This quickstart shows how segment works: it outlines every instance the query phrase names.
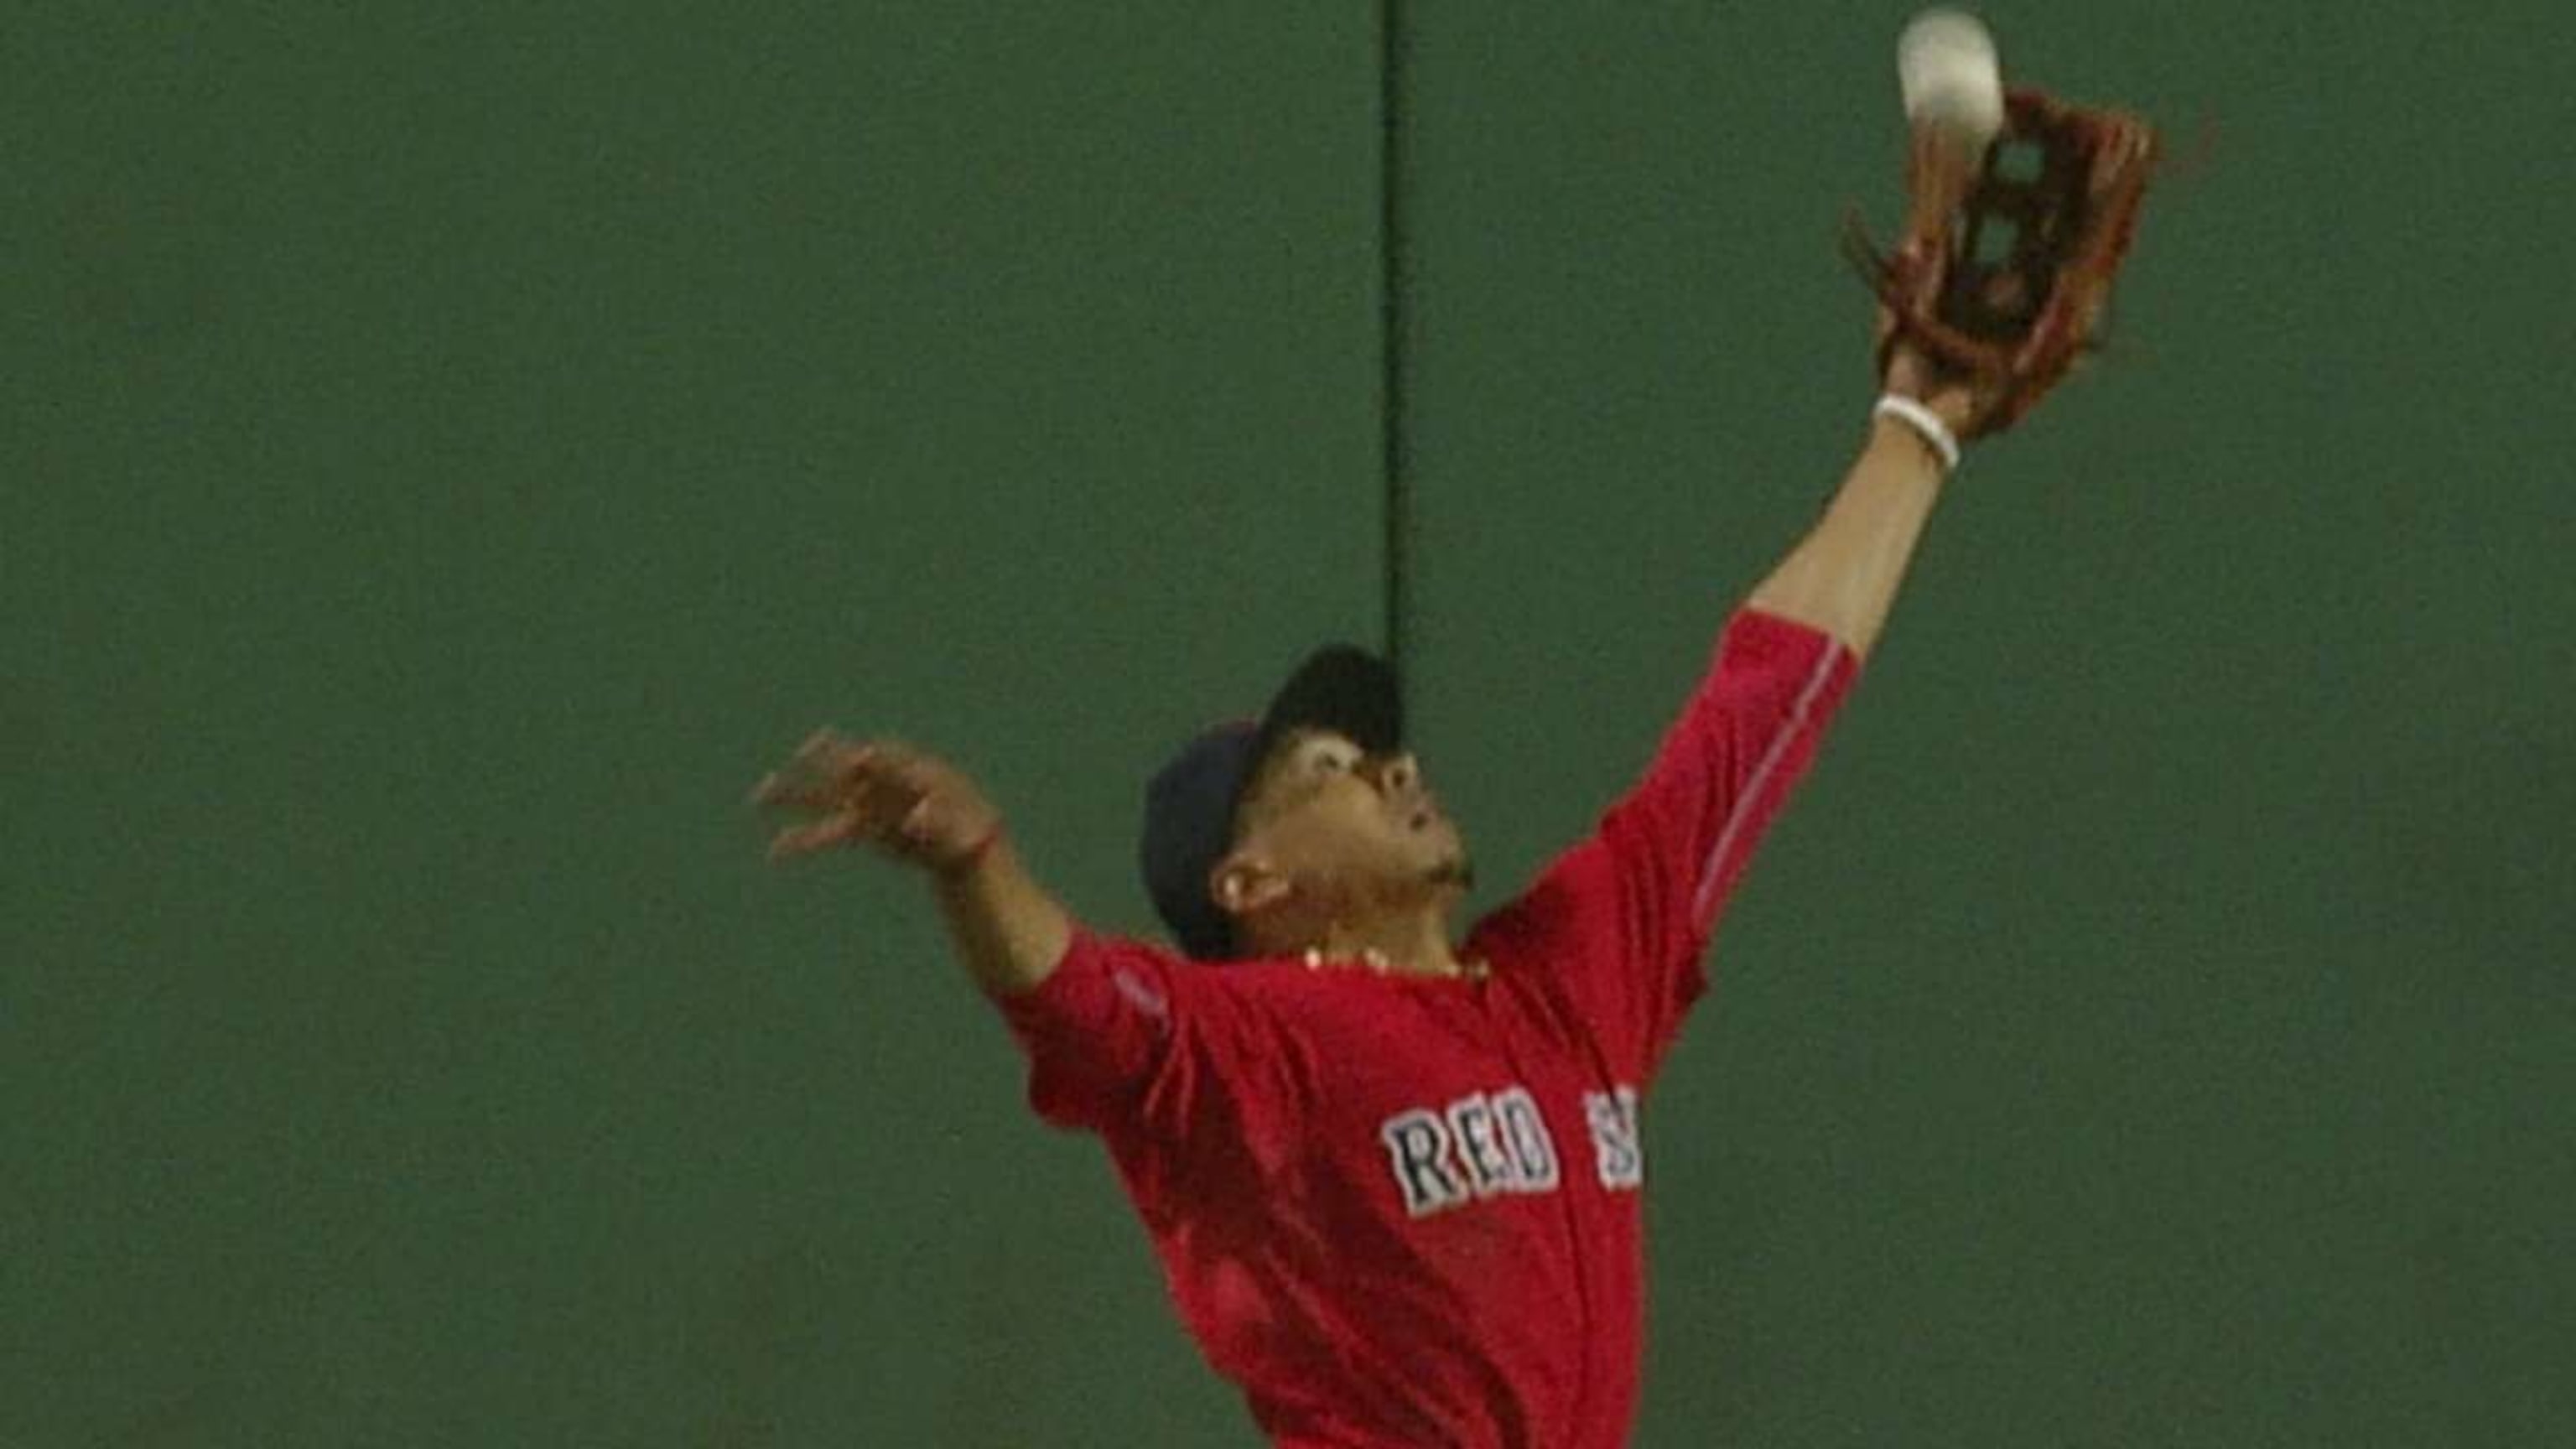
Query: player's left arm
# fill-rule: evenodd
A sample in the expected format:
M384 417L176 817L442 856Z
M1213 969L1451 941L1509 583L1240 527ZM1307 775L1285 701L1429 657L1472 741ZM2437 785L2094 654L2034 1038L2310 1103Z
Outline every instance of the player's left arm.
M1750 607L1823 631L1862 658L1875 646L1945 482L1946 462L1917 427L1891 416L1876 416L1865 445L1820 520L1759 585L1746 602ZM1909 353L1900 351L1891 362L1889 388L1898 396L1918 395L1925 368ZM1945 390L1923 401L1948 427L1967 414L1967 399Z
M1722 631L1711 664L1638 782L1605 813L1596 832L1553 866L1534 895L1544 914L1585 923L1577 933L1615 942L1610 953L1582 953L1586 963L1568 983L1594 1027L1635 1045L1650 1071L1706 984L1701 958L1738 878L1812 760L1867 651L1875 645L1945 482L1946 458L1911 423L1880 416L1822 517L1750 594ZM1890 363L1889 390L1914 398L1915 361L1900 350ZM1943 423L1964 412L1967 399L1944 395L1922 400Z

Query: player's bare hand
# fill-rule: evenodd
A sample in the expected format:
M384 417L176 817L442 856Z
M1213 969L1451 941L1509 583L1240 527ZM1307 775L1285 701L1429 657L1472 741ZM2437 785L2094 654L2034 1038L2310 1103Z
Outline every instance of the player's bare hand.
M1000 815L970 778L949 763L894 739L852 741L826 728L809 738L780 769L763 778L751 793L752 804L791 812L798 820L775 833L768 850L773 861L801 857L839 848L871 845L896 858L942 873L972 862L1000 831Z
M1886 391L1919 401L1938 415L1954 434L1964 439L1970 434L1973 421L1982 414L1986 405L1965 379L1946 373L1916 348L1900 341L1889 351L1884 386Z

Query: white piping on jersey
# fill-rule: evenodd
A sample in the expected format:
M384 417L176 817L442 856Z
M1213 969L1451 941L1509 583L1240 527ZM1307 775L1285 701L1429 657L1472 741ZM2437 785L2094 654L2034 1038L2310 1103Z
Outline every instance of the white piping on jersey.
M1735 839L1760 797L1769 777L1789 745L1802 730L1813 703L1830 678L1843 645L1830 639L1786 718L1739 795L1703 866L1694 896L1691 918L1696 929L1704 932L1713 906L1719 874Z
M1159 1018L1168 1016L1168 1003L1160 991L1127 968L1121 967L1112 972L1112 983L1117 991L1139 1009L1149 1015Z

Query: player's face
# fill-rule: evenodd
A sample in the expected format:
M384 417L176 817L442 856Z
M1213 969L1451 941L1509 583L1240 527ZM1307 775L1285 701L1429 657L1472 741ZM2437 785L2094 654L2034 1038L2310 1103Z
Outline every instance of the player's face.
M1288 737L1262 769L1240 815L1242 842L1255 842L1278 870L1345 893L1383 900L1468 882L1468 864L1461 834L1426 783L1418 763L1409 754L1369 755L1346 736L1309 730Z

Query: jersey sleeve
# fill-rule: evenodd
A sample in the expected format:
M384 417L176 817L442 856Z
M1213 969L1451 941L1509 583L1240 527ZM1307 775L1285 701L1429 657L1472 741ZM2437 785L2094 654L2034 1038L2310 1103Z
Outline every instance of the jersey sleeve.
M1553 863L1518 906L1520 929L1546 941L1548 969L1559 978L1575 1012L1596 1032L1609 1033L1648 1074L1659 1062L1690 1006L1707 990L1702 957L1733 888L1770 823L1811 762L1825 728L1857 674L1857 657L1830 634L1749 608L1734 615L1720 635L1711 666L1638 782L1603 815L1596 831Z
M1097 1132L1119 1149L1184 1147L1218 1132L1237 1137L1287 1111L1293 1093L1273 1023L1257 1001L1234 989L1223 969L1190 962L1161 947L1077 928L1064 959L1035 991L995 1002L1029 1064L1028 1099L1039 1117L1059 1127Z

